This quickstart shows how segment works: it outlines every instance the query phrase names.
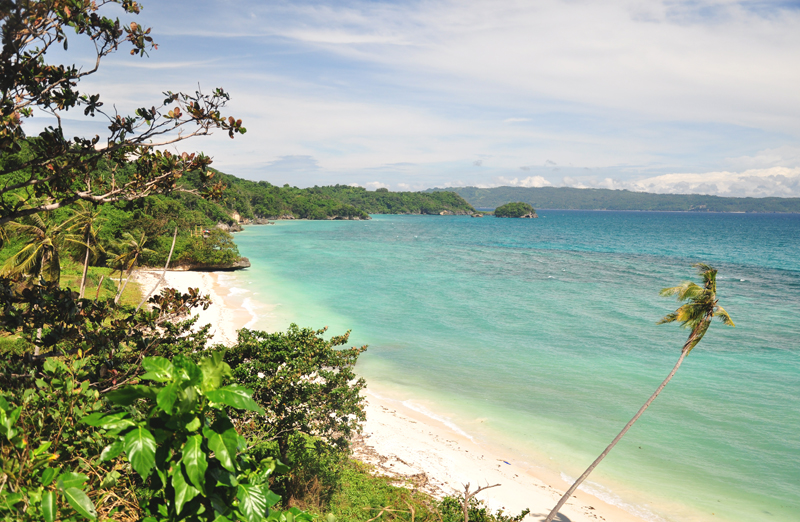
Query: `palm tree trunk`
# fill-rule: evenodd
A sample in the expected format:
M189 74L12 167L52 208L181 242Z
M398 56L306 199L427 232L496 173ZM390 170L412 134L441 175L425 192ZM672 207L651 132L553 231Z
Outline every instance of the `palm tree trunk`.
M609 445L600 455L575 482L563 496L547 517L544 522L551 522L558 513L560 509L572 495L579 486L589 475L614 447L662 391L675 374L693 345L692 344L700 331L705 331L701 328L703 324L709 322L711 318L707 317L700 326L694 329L683 347L681 355L670 373L653 394L644 404L635 415Z
M84 297L86 281L88 269L90 250L89 243L91 239L87 233L86 240L86 252L81 282L79 294L79 299Z
M126 279L115 298L115 305L119 300L123 292L129 281L133 270L135 266L138 259L138 252L132 262L126 274Z

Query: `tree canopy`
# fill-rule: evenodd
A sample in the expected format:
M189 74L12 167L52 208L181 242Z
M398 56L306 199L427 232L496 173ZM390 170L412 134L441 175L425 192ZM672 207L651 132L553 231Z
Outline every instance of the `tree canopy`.
M508 203L496 208L494 213L496 217L500 217L519 218L535 212L532 206L523 202L514 202L512 203Z
M99 204L123 200L128 201L178 188L177 181L187 172L196 171L201 174L202 189L197 192L207 196L217 195L222 187L212 183L207 168L212 160L201 152L172 153L158 148L221 129L232 136L246 131L240 120L222 115L221 111L230 97L222 88L191 93L166 91L152 106L139 108L130 116L106 109L100 95L80 91L79 84L82 79L97 72L102 59L125 46L130 48L130 55L144 56L157 47L150 35L151 30L131 21L122 22L104 15L115 3L128 15L137 15L143 7L132 0L0 0L0 36L3 45L0 57L0 225L11 220L68 205L80 200ZM68 111L81 109L84 116L106 118L109 132L104 136L66 138L61 119ZM48 50L60 45L67 51L70 38L86 38L94 47L93 61L86 66L50 63ZM24 130L25 121L36 113L49 115L54 123L35 136L29 136Z

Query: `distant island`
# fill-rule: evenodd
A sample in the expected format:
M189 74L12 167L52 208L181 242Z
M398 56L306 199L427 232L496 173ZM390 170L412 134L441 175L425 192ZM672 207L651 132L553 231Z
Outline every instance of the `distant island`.
M508 203L496 208L494 212L494 216L501 218L538 218L538 216L531 205L523 202L511 202L513 203Z
M519 201L528 203L540 209L648 211L684 211L800 213L800 198L783 198L773 197L757 198L749 197L743 198L688 194L661 194L604 189L582 189L566 187L553 187L531 188L506 186L493 188L462 187L429 189L430 193L450 191L461 196L471 205L478 208L495 208L510 202Z

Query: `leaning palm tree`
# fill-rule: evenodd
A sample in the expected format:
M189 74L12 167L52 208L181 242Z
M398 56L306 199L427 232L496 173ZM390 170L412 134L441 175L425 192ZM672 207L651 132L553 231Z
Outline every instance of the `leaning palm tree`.
M657 324L669 323L679 321L684 328L691 328L690 334L682 349L679 359L668 376L611 443L578 479L562 497L544 521L551 522L564 504L578 487L621 439L661 392L675 374L685 358L704 336L710 325L712 318L716 316L726 325L735 326L728 313L718 303L716 292L716 280L717 270L703 262L695 265L704 282L702 287L690 281L684 281L681 285L662 289L660 295L665 297L677 296L678 301L687 301L675 311L662 318Z
M91 257L97 257L97 255L103 252L102 246L98 240L98 231L97 226L103 219L99 217L100 210L88 203L82 201L78 203L78 208L65 224L69 224L67 230L76 235L65 238L69 242L78 245L79 251L84 254L83 269L79 293L79 299L84 297L88 268Z
M120 270L120 282L121 286L115 298L115 303L118 302L131 276L131 274L142 254L151 254L155 251L144 247L147 240L146 236L143 232L138 240L131 234L127 232L122 234L122 239L114 246L118 253L115 257L110 260L110 264ZM122 273L126 271L126 278L124 283L122 283Z
M62 226L39 214L34 214L17 221L8 222L5 226L7 234L18 234L27 238L22 248L13 256L9 258L0 270L0 274L8 276L21 276L33 278L42 278L57 285L60 281L60 258L59 251L63 245L64 238Z

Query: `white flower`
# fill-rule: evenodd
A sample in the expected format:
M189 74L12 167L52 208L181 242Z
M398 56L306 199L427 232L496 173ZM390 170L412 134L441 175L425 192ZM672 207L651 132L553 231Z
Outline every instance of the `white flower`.
M258 372L258 374L257 374L259 378L263 379L265 376L266 375L262 372Z

